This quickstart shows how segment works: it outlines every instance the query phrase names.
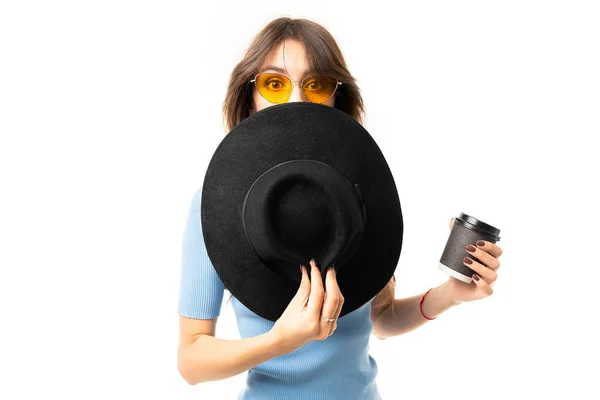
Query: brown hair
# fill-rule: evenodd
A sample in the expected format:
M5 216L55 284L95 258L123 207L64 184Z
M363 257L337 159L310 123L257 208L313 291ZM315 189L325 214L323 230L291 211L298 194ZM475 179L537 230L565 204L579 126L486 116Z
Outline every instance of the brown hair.
M272 21L260 30L247 49L242 59L234 68L230 76L227 92L222 108L225 127L227 133L251 114L253 86L249 81L259 72L259 68L272 52L287 39L297 40L303 44L307 57L310 69L318 72L336 77L343 84L339 86L335 94L335 102L334 107L344 111L362 125L365 112L362 96L354 78L349 72L341 51L332 35L321 25L306 19L294 19L286 17L281 17Z
M322 25L306 19L295 19L287 17L282 17L271 21L259 31L247 49L242 59L234 68L230 76L228 87L222 109L226 133L237 126L242 120L250 116L253 103L253 86L249 81L258 73L262 64L286 39L297 40L303 44L307 57L310 70L333 76L343 83L338 88L335 94L334 107L348 114L363 126L365 117L365 108L361 94L355 79L349 71L341 51L332 35ZM372 302L378 311L392 304L395 298L396 283L394 275Z

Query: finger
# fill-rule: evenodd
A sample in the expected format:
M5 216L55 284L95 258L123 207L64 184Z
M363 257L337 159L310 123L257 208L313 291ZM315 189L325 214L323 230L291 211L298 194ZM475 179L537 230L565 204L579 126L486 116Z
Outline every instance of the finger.
M311 286L309 299L308 301L307 312L314 317L321 318L320 316L323 304L324 290L323 283L323 279L314 259L311 259Z
M463 264L471 269L481 277L489 283L494 282L497 278L497 273L493 270L466 256L463 260ZM471 264L468 264L470 260Z
M337 319L339 316L341 312L345 299L339 287L339 285L337 281L337 271L334 270L336 269L332 269L332 278L331 285L332 289L336 292L339 299L338 305L335 312L335 318Z
M325 299L322 311L321 322L327 326L328 332L328 336L333 333L336 318L338 314L337 311L341 302L339 289L335 281L335 273L332 268L328 268L326 276L326 299ZM322 317L332 318L334 321L325 321Z
M478 248L488 253L497 258L501 256L503 252L501 248L497 245L491 242L483 240L478 240L476 244Z
M500 264L499 260L485 251L472 245L466 246L466 251L472 256L476 258L485 266L493 270L497 270L499 268Z
M301 272L302 276L300 285L295 297L299 303L301 312L304 309L309 298L310 292L310 279L308 278L308 274L304 265L300 265L301 267Z
M334 270L333 274L335 279L334 278L334 283L337 288L339 292L340 300L337 307L335 315L335 320L333 323L334 325L332 329L332 333L334 332L337 327L337 321L341 313L342 308L345 301L344 297L341 292L341 291L337 282L337 272Z
M449 225L450 225L450 230L452 230L454 223L454 218L451 218Z
M493 288L476 274L474 274L473 277L473 282L487 294L488 296L493 294Z

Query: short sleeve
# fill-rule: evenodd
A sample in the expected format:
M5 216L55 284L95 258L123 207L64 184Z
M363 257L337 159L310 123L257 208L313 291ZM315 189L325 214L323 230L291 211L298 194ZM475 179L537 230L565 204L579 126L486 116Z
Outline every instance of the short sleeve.
M213 265L208 256L205 245L201 225L200 207L202 189L198 189L194 195L189 209L183 236L180 285L178 308L178 314L187 317L197 319L216 319L220 314L224 291L224 286L216 272Z

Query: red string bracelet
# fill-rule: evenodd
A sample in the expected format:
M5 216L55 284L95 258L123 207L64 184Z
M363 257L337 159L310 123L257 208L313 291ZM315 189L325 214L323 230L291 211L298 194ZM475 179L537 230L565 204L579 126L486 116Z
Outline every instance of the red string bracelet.
M424 315L422 308L422 304L425 298L425 296L434 288L431 288L425 293L420 301L420 309L422 316L428 320L433 320L438 317L430 318Z

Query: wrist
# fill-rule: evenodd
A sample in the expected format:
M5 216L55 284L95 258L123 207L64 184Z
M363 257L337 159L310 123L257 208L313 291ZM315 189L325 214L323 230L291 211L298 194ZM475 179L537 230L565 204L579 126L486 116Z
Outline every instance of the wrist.
M281 355L289 353L297 349L297 347L295 347L288 341L279 335L276 329L272 328L270 331L265 334L269 338L271 345L277 354Z
M448 284L445 283L431 289L422 297L420 306L423 316L430 320L435 318L443 312L461 303L452 300L449 295Z
M450 295L450 288L449 281L446 281L441 285L436 288L437 289L438 289L440 293L440 297L444 300L446 306L449 308L456 306L462 303L461 301L454 301Z

